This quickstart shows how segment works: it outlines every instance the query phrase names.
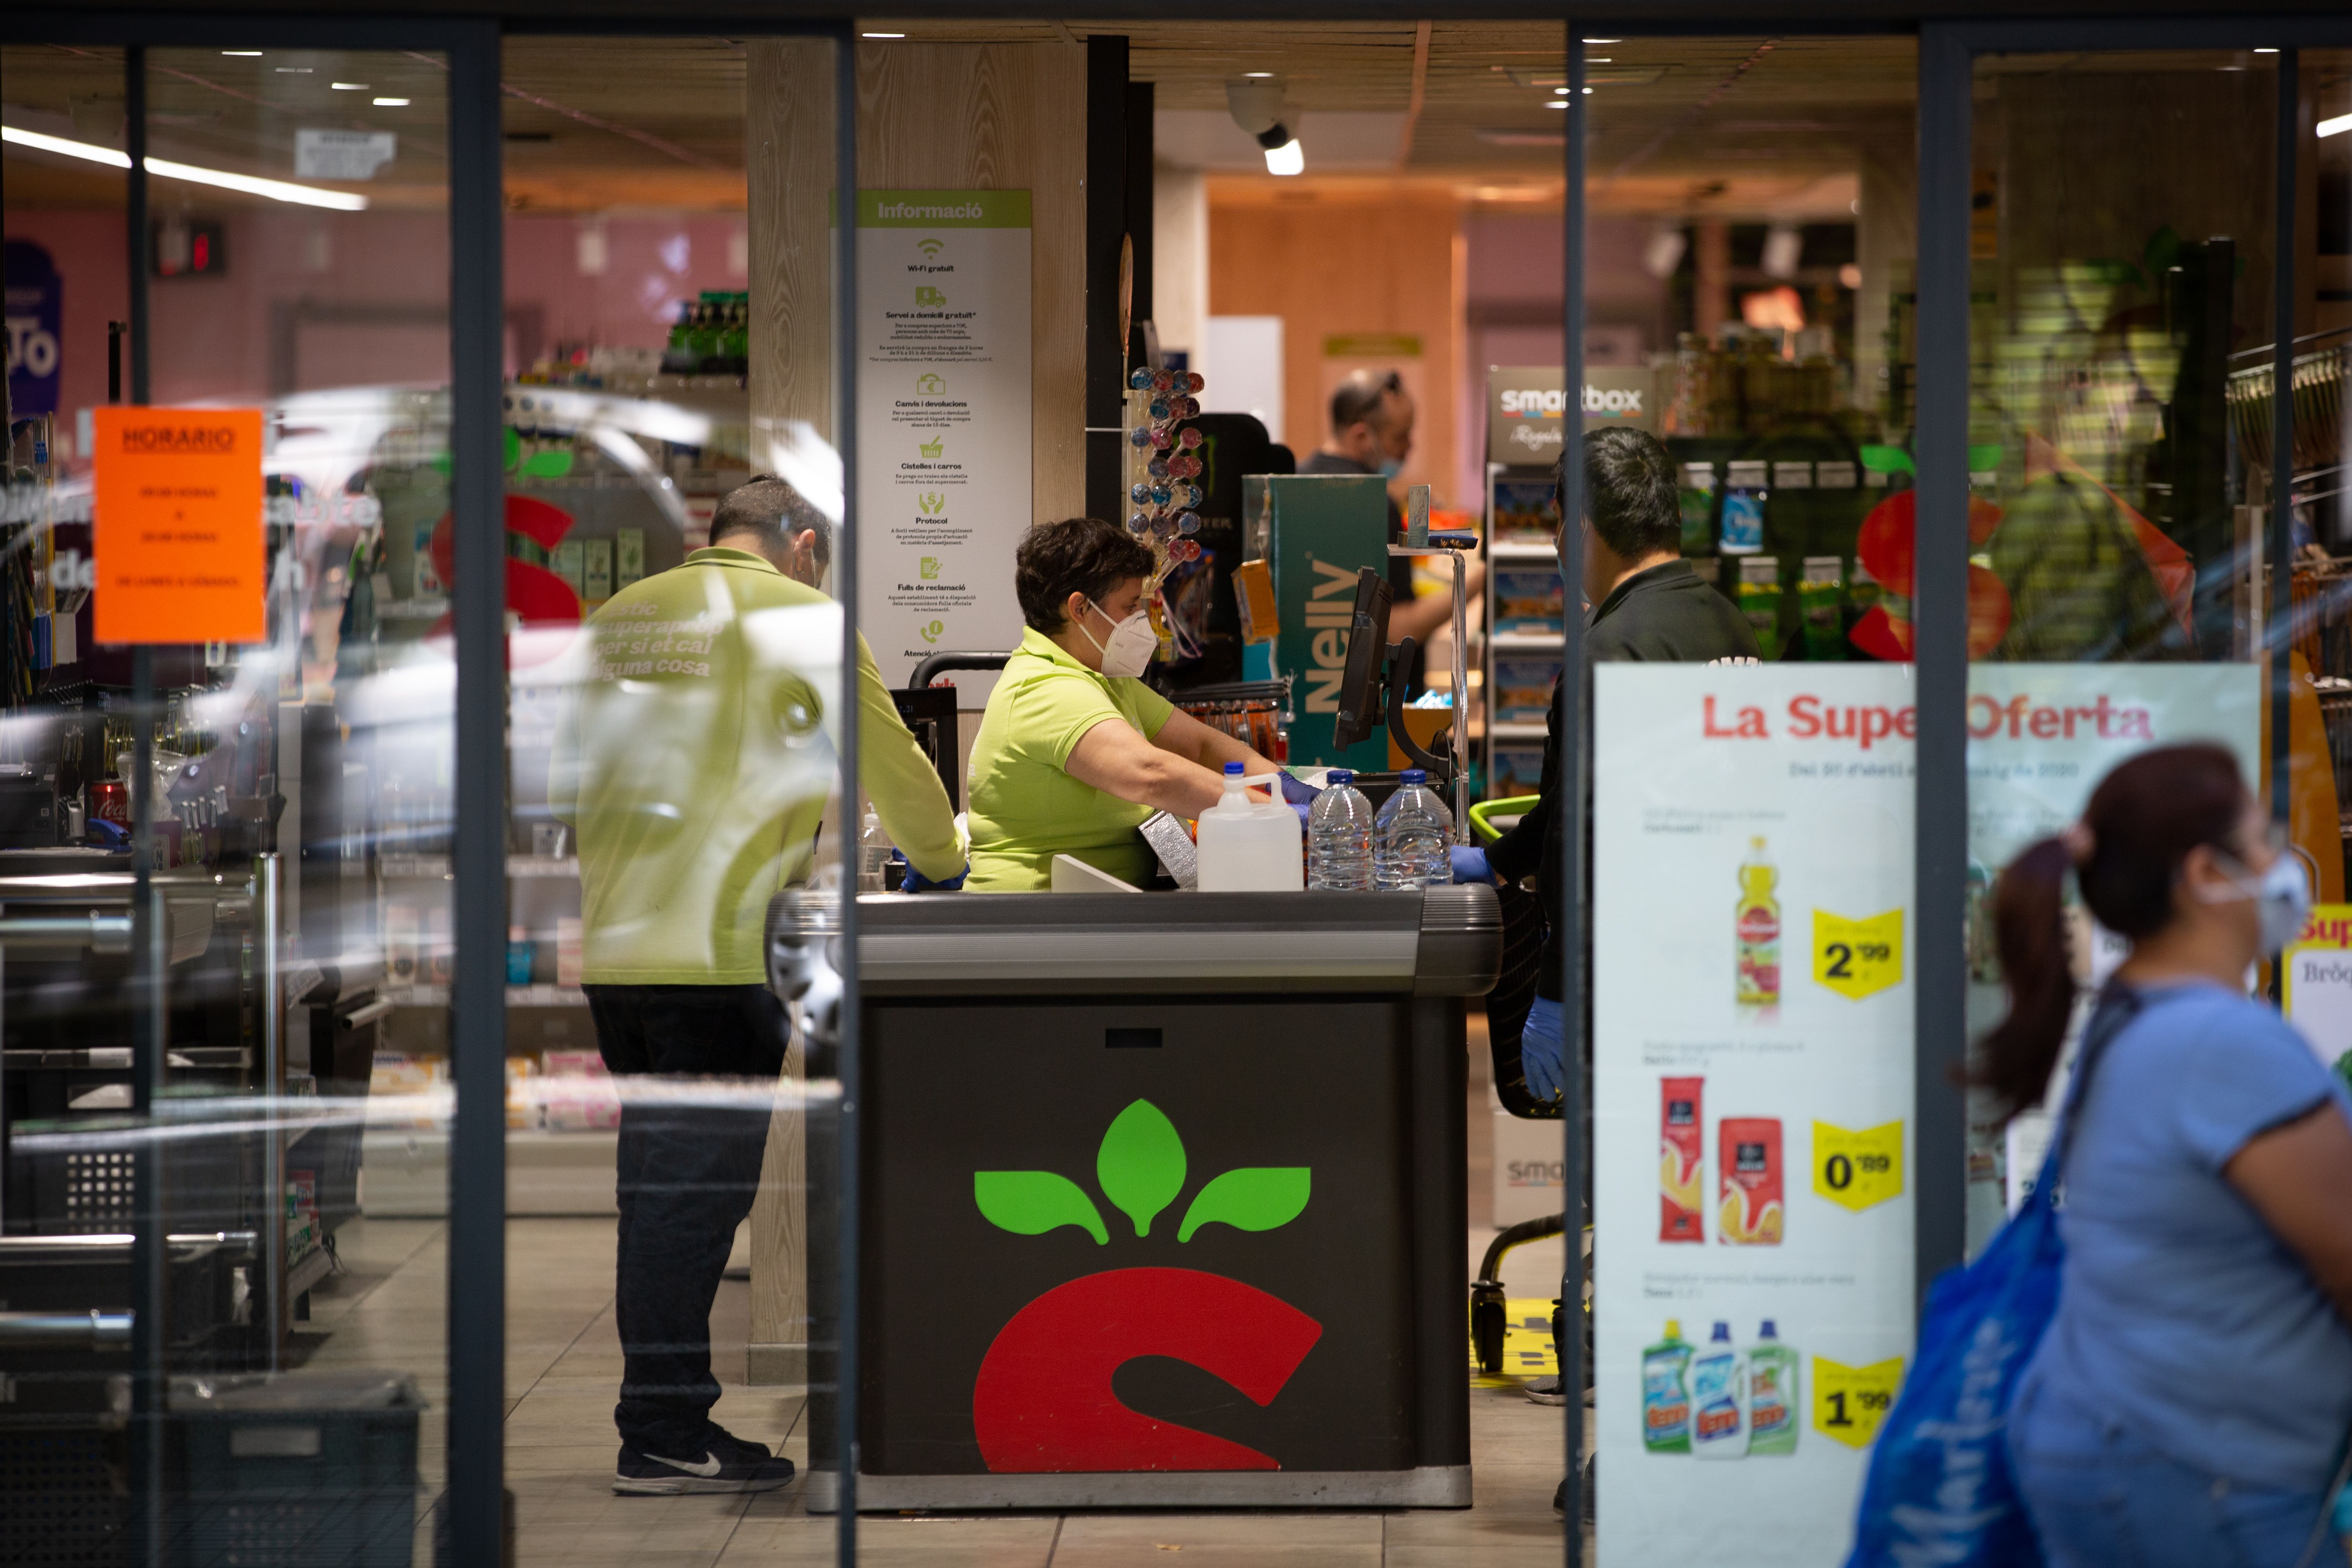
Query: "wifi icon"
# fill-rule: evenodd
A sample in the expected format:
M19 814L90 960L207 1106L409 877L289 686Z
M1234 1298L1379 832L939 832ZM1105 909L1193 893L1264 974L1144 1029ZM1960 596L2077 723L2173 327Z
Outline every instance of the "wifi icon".
M935 259L944 247L944 242L935 237L928 237L919 242L918 247L927 259Z

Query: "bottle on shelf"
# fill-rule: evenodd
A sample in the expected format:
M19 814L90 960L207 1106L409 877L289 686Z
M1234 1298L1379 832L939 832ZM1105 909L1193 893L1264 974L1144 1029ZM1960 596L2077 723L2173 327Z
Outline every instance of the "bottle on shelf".
M881 892L887 890L884 868L892 853L893 846L881 826L877 813L869 808L864 815L859 847L857 868L857 890L861 892Z
M1410 768L1402 773L1400 786L1381 807L1375 820L1374 883L1381 891L1409 890L1448 884L1452 879L1449 850L1450 816L1428 785L1426 771Z
M1346 769L1330 770L1325 791L1314 803L1308 826L1309 851L1307 887L1314 890L1362 891L1373 889L1373 814L1367 797L1353 787L1353 773Z

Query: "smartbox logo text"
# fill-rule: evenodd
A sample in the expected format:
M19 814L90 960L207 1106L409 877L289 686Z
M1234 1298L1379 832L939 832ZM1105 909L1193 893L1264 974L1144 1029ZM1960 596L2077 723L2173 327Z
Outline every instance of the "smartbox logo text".
M1501 411L1507 417L1563 419L1567 409L1567 393L1560 389L1510 389L1499 393ZM1643 392L1638 388L1603 389L1589 384L1581 388L1581 405L1585 415L1637 419L1643 412Z

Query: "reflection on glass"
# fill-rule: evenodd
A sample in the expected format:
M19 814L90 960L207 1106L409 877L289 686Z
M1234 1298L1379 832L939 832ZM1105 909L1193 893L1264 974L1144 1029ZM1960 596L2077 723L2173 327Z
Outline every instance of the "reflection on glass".
M432 985L447 966L451 661L432 614L417 613L413 542L447 510L444 67L426 54L157 50L148 56L149 232L125 232L125 86L119 55L11 47L6 56L12 436L0 701L0 932L6 1152L0 1368L10 1389L0 1441L47 1445L64 1478L42 1542L183 1539L223 1555L253 1552L257 1488L320 1561L364 1553L405 1561L438 1489L443 1364L439 1243L446 1193L446 1020ZM109 584L154 558L141 543L99 545L100 409L142 396L166 427L227 428L229 411L258 409L253 512L216 520L264 631L133 648L96 637ZM338 1454L365 1432L369 1457L325 1477L318 1458L257 1439L296 1413ZM126 266L146 270L148 318L131 322ZM19 284L38 326L18 342Z

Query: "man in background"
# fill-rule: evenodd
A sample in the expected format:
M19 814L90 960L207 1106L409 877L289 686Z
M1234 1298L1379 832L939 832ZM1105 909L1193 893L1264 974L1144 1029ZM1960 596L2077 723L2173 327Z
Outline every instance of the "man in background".
M673 1079L666 1092L625 1095L619 1134L616 1317L625 1363L615 1419L622 1441L612 1489L625 1495L765 1491L790 1480L793 1465L709 1418L721 1392L709 1369L709 1315L736 1230L753 1206L789 1032L781 1005L764 983L763 923L769 899L815 868L815 831L837 775L837 744L845 716L859 723L861 786L920 879L959 886L966 857L941 780L902 721L861 638L853 689L843 689L840 608L793 570L821 575L830 537L823 517L787 483L762 478L732 490L717 508L709 547L609 598L585 627L556 745L550 805L575 826L582 878L584 984L604 1063L615 1077Z
M1398 372L1357 370L1336 388L1329 402L1329 431L1321 447L1299 464L1301 475L1380 475L1392 486L1411 453L1417 409ZM1422 684L1421 665L1431 637L1440 626L1450 626L1453 606L1450 587L1415 596L1412 557L1391 556L1384 563L1393 599L1388 626L1391 638L1414 637L1420 646L1411 680L1416 689ZM1388 543L1403 542L1403 515L1392 489L1387 499ZM1465 592L1474 597L1483 589L1485 563L1475 558L1465 563Z

